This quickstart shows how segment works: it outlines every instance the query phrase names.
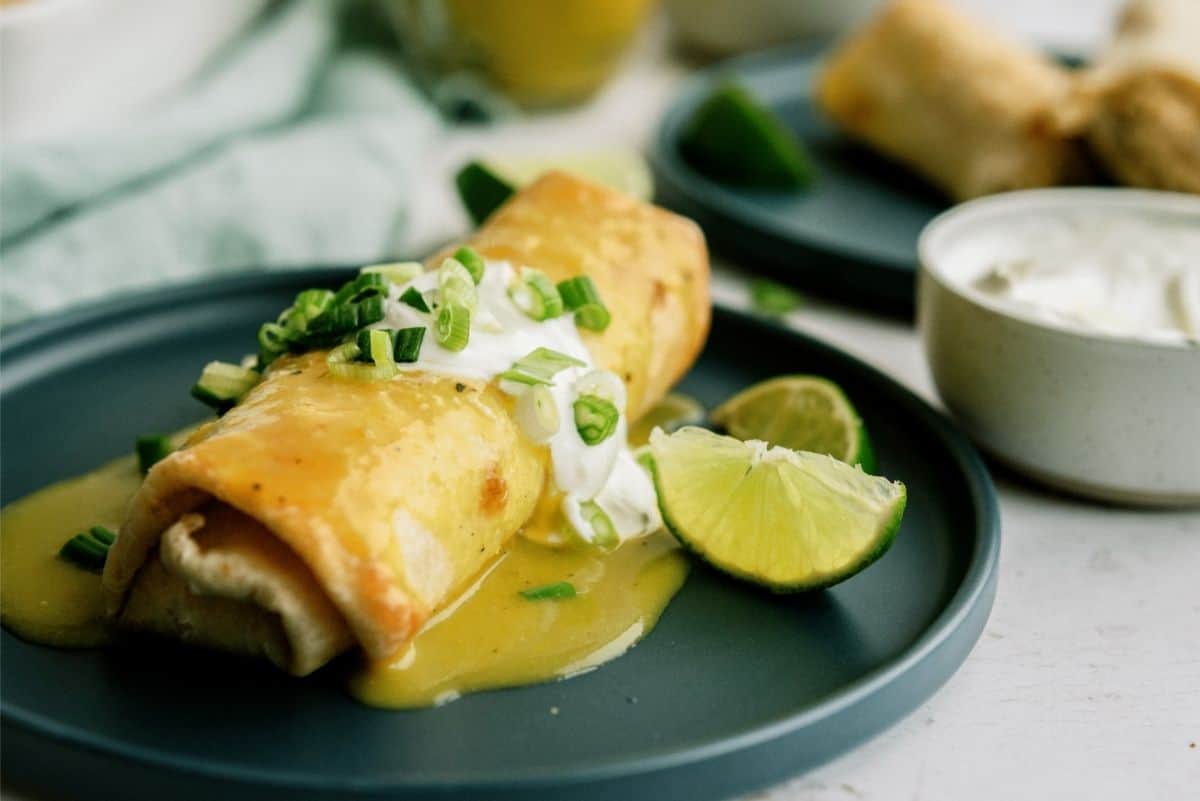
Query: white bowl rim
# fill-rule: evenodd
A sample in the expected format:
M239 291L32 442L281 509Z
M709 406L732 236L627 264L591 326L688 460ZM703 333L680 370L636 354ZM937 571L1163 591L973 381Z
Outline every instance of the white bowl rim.
M1132 349L1161 351L1170 350L1200 353L1200 342L1191 339L1177 342L1141 338L1127 334L1092 330L1046 320L1033 313L974 292L946 275L936 256L942 240L958 227L981 224L980 218L1005 214L1028 215L1042 210L1064 208L1135 209L1141 212L1194 215L1200 225L1200 196L1177 192L1116 187L1053 187L1006 192L966 201L939 214L922 229L917 245L920 272L953 294L981 310L1013 320L1061 337L1092 342L1103 342Z

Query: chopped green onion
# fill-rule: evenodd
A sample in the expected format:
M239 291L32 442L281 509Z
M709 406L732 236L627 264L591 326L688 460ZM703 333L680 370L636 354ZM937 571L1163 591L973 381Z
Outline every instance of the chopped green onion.
M394 351L396 334L394 330L384 329L368 329L358 332L356 342L359 352L358 360L372 363L378 366L391 368L395 367Z
M400 297L400 301L424 313L430 313L430 308L423 296L415 287L408 287Z
M543 347L539 347L517 361L506 371L500 374L500 378L528 385L550 385L554 376L560 371L573 366L586 366L585 362L565 354Z
M522 312L532 319L542 321L560 316L564 311L564 303L557 289L544 272L531 268L522 268L519 276L512 281L508 288L509 296Z
M257 364L262 368L266 367L277 358L288 350L289 332L283 325L267 322L260 327L257 337L259 348Z
M607 551L619 544L619 537L609 516L595 501L585 501L580 504L580 511L582 516L591 529L591 536L584 538L595 545Z
M386 313L388 279L380 273L361 273L355 278L343 285L328 301L321 312L306 325L303 334L295 339L296 344L310 349L333 346L347 336L382 320Z
M394 362L386 365L358 363L361 353L357 343L349 342L332 349L326 357L326 362L331 374L339 377L360 380L375 380L391 378L396 375L397 370Z
M573 410L576 429L581 439L589 446L596 445L610 437L616 430L620 415L619 411L611 401L595 395L581 395L573 403Z
M333 300L334 292L327 289L307 289L297 294L292 308L294 312L307 321L320 314Z
M576 588L570 582L561 581L554 583L521 591L519 595L530 601L567 599L577 596Z
M525 434L537 444L545 444L560 428L560 416L554 397L547 386L537 385L522 393L517 400L514 416L518 424Z
M611 316L601 299L590 276L578 276L559 283L557 288L567 310L574 312L577 325L583 328L599 332L605 330L611 321Z
M397 330L395 339L394 358L396 362L405 363L412 363L418 360L426 329L422 327L410 327Z
M576 395L593 395L612 402L619 410L623 410L626 404L626 389L624 384L615 373L605 370L593 370L577 380L574 385L574 391Z
M377 273L361 273L338 289L332 298L330 305L335 306L360 301L365 292L385 292L389 282L384 275Z
M360 274L379 274L385 277L388 281L397 286L402 286L409 283L424 272L424 266L419 262L409 261L371 265L361 268Z
M464 307L470 312L474 312L478 302L478 296L474 281L469 271L464 266L454 259L445 259L439 269L438 278L440 306L456 305Z
M478 285L482 280L485 270L485 263L481 256L473 249L467 246L463 246L456 250L452 258L465 267L471 276L474 284Z
M99 572L103 569L109 549L116 539L116 535L108 529L101 526L94 526L87 531L79 533L74 536L63 545L59 552L60 557L72 562L81 567Z
M310 323L324 312L332 302L334 295L332 291L324 289L309 289L298 293L292 306L280 314L276 324L284 328L288 344L295 343L302 339L307 332Z
M261 375L255 370L224 362L215 361L207 364L203 370L200 378L191 390L192 396L213 408L220 414L232 407L261 380Z
M435 338L439 345L450 351L459 352L465 349L469 341L472 312L468 307L455 303L449 303L439 308L435 329Z
M116 541L116 534L105 527L101 526L94 526L89 529L88 533L94 538L107 546L111 546Z
M799 307L802 302L801 296L796 292L782 285L766 279L757 279L750 285L751 299L754 310L761 314L769 316L778 316L787 314Z
M327 355L326 360L328 365L337 364L344 364L354 362L360 356L360 350L357 343L348 342L331 349Z
M620 415L626 404L626 387L617 374L604 370L594 370L579 378L574 384L573 388L576 398L572 406L574 420L580 437L587 445L596 445L613 435L619 423Z
M355 307L357 314L357 322L359 327L365 327L381 321L386 315L386 296L375 294L355 303Z
M135 449L138 459L140 471L144 474L149 471L151 467L171 453L173 448L169 437L161 435L143 435L136 438Z

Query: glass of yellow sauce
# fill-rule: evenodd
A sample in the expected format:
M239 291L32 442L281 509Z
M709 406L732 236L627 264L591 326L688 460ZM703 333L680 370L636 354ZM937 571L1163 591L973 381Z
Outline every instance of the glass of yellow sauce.
M625 49L656 0L387 0L387 7L400 34L406 54L423 81L429 84L457 75L477 76L509 99L525 107L545 107L573 103L590 95L611 75Z

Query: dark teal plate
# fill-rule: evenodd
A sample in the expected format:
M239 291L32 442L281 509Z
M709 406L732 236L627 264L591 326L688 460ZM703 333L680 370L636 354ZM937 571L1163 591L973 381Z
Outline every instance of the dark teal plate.
M482 799L719 799L777 782L836 756L898 720L931 695L965 659L985 624L995 589L999 526L992 483L966 438L923 402L876 371L826 345L734 312L718 309L708 347L682 387L712 405L758 379L796 370L827 375L843 386L860 410L877 448L880 471L908 484L909 507L894 547L877 564L831 591L777 597L698 566L655 630L629 654L589 674L559 683L472 695L438 709L393 713L358 705L343 691L344 661L300 681L242 659L147 640L106 651L61 651L25 643L4 631L0 652L0 707L5 781L46 793L124 799ZM257 324L288 304L300 287L344 281L343 270L221 280L120 301L6 332L0 345L0 404L4 503L129 451L137 433L173 430L203 416L186 392L205 361L237 358L252 347Z
M925 223L949 206L948 201L918 178L846 139L814 106L811 87L825 51L824 44L810 44L774 50L721 63L688 79L665 115L650 153L660 201L699 221L716 249L737 259L743 265L799 287L837 296L850 303L904 313L912 310L917 259L916 240ZM815 165L816 179L808 189L796 191L759 191L724 185L702 176L679 156L678 139L693 111L717 83L731 79L743 84L803 139Z

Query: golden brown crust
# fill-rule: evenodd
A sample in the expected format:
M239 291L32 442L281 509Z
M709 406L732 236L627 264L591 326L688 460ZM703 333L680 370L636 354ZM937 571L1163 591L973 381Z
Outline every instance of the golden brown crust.
M845 132L906 165L955 198L964 199L1005 190L1055 185L1086 177L1087 163L1078 136L1081 121L1072 104L1073 79L1070 73L1038 53L1000 37L937 0L894 0L834 52L818 79L816 102Z
M600 364L624 377L629 390L629 415L635 419L652 407L692 364L707 338L710 315L707 251L702 233L694 222L599 185L558 172L547 173L499 209L470 241L485 257L543 269L555 282L577 275L590 275L612 314L612 323L602 335L583 331L585 340Z
M1200 4L1192 0L1134 0L1124 8L1115 38L1087 76L1085 96L1094 108L1087 139L1103 166L1124 184L1200 194L1200 46Z

